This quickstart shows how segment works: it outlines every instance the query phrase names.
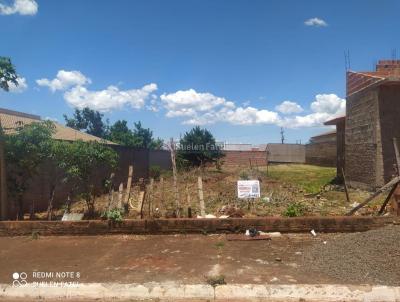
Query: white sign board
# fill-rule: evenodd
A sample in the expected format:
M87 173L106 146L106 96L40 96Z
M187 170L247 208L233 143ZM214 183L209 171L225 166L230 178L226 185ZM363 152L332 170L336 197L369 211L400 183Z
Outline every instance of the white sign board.
M260 184L258 180L238 180L237 182L237 186L238 198L260 198Z

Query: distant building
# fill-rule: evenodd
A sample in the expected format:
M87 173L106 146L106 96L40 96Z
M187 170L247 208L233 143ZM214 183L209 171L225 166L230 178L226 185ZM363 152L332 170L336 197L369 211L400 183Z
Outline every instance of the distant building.
M305 154L305 146L301 144L289 144L273 143L269 143L266 147L268 158L268 162L283 163L305 163L306 159Z
M326 122L325 125L335 125L337 136L337 173L340 178L344 167L346 179L351 186L370 189L380 187L389 181L396 172L394 167L396 163L393 142L393 137L400 141L400 60L380 60L376 66L376 70L362 72L348 71L346 77L347 90L346 97L346 115Z
M15 133L16 129L21 126L30 124L36 122L41 122L42 120L40 116L36 115L19 112L2 108L0 108L0 122L5 133L6 134L10 134ZM59 140L73 141L77 140L88 141L95 141L104 143L110 145L117 145L117 144L83 132L74 129L60 124L56 122L53 122L55 126L55 132L52 138Z
M310 138L310 142L305 146L306 152L306 163L314 165L332 167L336 167L337 163L337 144L336 131L330 131L325 133L324 133Z

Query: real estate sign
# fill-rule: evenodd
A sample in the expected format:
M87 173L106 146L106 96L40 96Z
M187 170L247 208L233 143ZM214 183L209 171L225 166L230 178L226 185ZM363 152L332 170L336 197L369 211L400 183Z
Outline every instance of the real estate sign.
M242 199L249 198L259 198L260 196L260 184L258 180L238 180L237 182L237 186L238 198L244 198Z

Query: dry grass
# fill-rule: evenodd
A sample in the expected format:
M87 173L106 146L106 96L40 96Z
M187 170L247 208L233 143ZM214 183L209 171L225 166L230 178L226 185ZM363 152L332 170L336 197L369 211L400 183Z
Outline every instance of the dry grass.
M219 216L224 213L220 210L224 207L235 207L247 217L266 216L282 216L293 203L301 205L303 215L344 215L352 206L346 202L343 187L328 184L335 176L335 169L306 165L275 165L269 167L268 176L265 167L254 170L244 167L225 167L220 171L213 168L208 168L203 171L197 170L186 172L180 172L178 176L179 204L181 216L187 217L188 206L192 211L192 216L195 217L200 214L197 186L197 177L201 175L203 180L203 184L206 213ZM148 192L143 211L145 217L173 217L177 205L174 198L173 181L171 173L164 173L164 186L156 179L152 192ZM261 184L261 198L249 202L237 198L236 181L242 177L259 180ZM137 209L130 209L129 213L124 216L127 218L136 218L140 217L138 206L139 187L135 186L132 191L130 202ZM96 210L99 215L107 209L109 199L106 194L96 199ZM368 214L375 213L385 197L384 194L369 206L359 212L362 214ZM350 190L351 202L360 202L368 196L368 192L356 190ZM82 200L73 204L72 212L84 212L86 207ZM115 193L114 200L118 199L118 193Z

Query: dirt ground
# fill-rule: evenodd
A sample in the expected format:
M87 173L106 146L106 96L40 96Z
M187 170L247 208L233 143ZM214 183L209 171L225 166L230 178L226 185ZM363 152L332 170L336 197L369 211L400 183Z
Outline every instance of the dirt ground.
M207 283L213 280L222 278L227 284L239 283L266 284L374 284L399 285L400 279L395 267L385 280L370 278L347 278L348 272L347 264L353 260L356 266L352 268L357 273L358 265L354 258L359 258L358 253L369 255L361 261L372 263L362 266L363 271L384 269L374 264L382 257L382 251L370 245L361 252L355 250L348 241L357 241L354 237L362 239L377 231L340 235L334 234L318 234L314 237L310 234L286 234L268 241L228 241L225 235L155 235L141 236L137 235L41 237L34 239L30 237L0 237L0 283L11 283L13 272L27 272L27 282L55 281L139 283L172 281L187 284ZM33 276L33 272L70 272L79 273L79 278L74 280L65 278ZM389 255L384 255L389 266L391 257L398 257L400 248L396 241ZM334 265L335 273L330 272L332 262L341 262L342 253L347 259L346 263ZM347 253L343 252L342 238L347 238ZM357 249L364 249L363 245L357 244ZM332 249L330 257L325 251ZM325 258L329 263L324 266ZM332 257L332 253L336 254L336 258ZM310 255L315 258L311 262ZM389 236L386 241L394 238Z
M195 170L179 173L178 178L179 199L183 218L187 216L187 209L190 205L194 217L200 214L197 187L197 177L202 174L206 213L217 216L224 215L224 208L236 208L243 217L270 216L285 216L288 208L295 203L297 211L296 216L311 215L343 215L353 207L355 203L363 201L371 192L350 189L350 204L346 199L343 186L330 184L336 175L336 168L331 168L297 164L270 165L267 172L267 167L256 167L252 169L245 167L223 167L221 171L210 167L203 171ZM174 200L174 195L171 172L165 172L161 175L164 180L163 185L159 179L155 179L152 189L148 186L148 191L144 206L144 217L173 217L176 207ZM248 201L237 199L236 184L238 179L259 179L261 187L261 198L255 200L249 205ZM130 203L134 207L130 207L129 213L124 214L124 218L140 218L138 201L139 187L136 183L133 188ZM359 211L356 215L370 215L376 213L385 197L383 193L379 198ZM96 198L96 208L98 216L106 210L109 202L109 195L103 195ZM72 211L82 213L86 211L85 201L77 201L72 204ZM60 219L63 213L63 209L56 210L56 216ZM46 218L46 213L38 213L37 218ZM114 193L114 201L118 200L118 192Z
M303 274L299 269L303 264L303 249L312 244L321 244L332 236L322 234L314 238L310 234L286 235L280 238L274 238L270 241L227 241L224 235L196 235L140 236L136 235L81 237L42 237L35 239L26 237L0 238L0 283L10 283L14 272L27 272L29 282L42 281L37 278L32 278L32 272L80 272L79 282L108 282L133 283L178 281L187 284L206 283L208 277L224 276L226 283L250 283L261 284L270 282L279 284L314 283L340 283L340 281L320 273ZM54 280L50 278L44 281Z

